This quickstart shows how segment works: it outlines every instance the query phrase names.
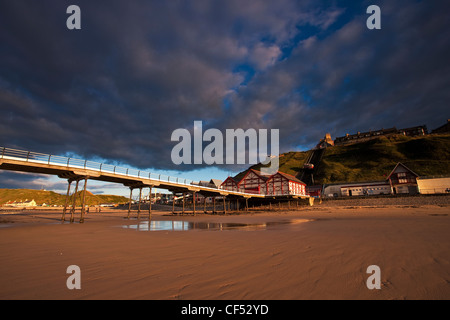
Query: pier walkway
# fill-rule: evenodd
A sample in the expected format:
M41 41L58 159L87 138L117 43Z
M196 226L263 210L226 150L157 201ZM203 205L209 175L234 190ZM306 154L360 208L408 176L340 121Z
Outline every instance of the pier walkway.
M247 208L248 206L248 199L253 198L263 199L267 196L262 194L233 191L203 186L194 181L175 177L102 163L66 157L33 152L2 147L0 147L0 169L4 170L42 174L55 175L68 181L68 186L65 205L62 218L64 221L67 210L72 181L76 183L74 194L78 192L79 181L84 180L84 186L82 194L81 217L79 222L83 222L83 218L85 213L85 198L86 188L88 180L95 180L113 183L118 183L130 188L130 206L128 212L128 218L131 210L131 200L133 189L139 189L139 203L140 205L143 188L150 188L150 197L151 195L151 188L155 187L168 190L176 194L183 194L183 204L185 194L192 193L195 199L196 192L206 197L213 197L214 201L217 196L223 198L224 208L225 212L225 199L230 199L245 200ZM294 196L289 196L294 199L305 198L309 198L309 196ZM73 215L76 207L73 205L71 211L71 221L73 221ZM151 199L149 199L150 203L149 210L149 215L151 215ZM195 201L194 203L194 215L195 213ZM139 215L140 209L137 210Z

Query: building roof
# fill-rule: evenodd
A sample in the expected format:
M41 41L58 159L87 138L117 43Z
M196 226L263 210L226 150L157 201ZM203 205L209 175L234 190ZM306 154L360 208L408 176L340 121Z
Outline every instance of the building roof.
M282 176L291 181L299 183L306 184L294 176L290 175L289 174L278 171L277 173L273 174L270 178L270 179L274 176L278 174Z
M450 119L447 119L447 123L446 123L443 125L433 130L432 129L432 133L441 133L450 132Z
M219 188L222 183L222 181L218 179L211 179L209 183L209 184L215 186L213 187Z
M239 184L252 172L256 174L257 176L266 181L271 177L269 176L263 175L260 171L253 169L248 169L244 176L239 180L238 184Z
M397 164L389 175L386 180L389 180L396 170L399 166L401 166L411 173L412 174L416 176L416 177L420 176L418 175L410 169L400 162L397 163Z
M228 177L220 184L223 185L228 181L230 181L237 185L238 184L238 180L237 182L233 177L230 176Z

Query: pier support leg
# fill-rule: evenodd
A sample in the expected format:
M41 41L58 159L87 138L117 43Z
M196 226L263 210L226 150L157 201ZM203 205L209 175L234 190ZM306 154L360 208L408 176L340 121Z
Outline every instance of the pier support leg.
M84 221L84 217L86 209L85 207L86 193L88 177L85 177L84 187L83 191L82 204L81 212L80 223L83 223Z
M207 199L205 195L203 199L204 199L204 213L206 214L207 213L206 208L206 199Z
M193 213L195 217L196 214L196 193L194 190L193 195Z
M173 201L172 210L172 215L176 214L175 213L174 210L175 212L174 208L175 204L175 193L173 193L173 199L172 203Z
M65 203L62 215L62 219L60 220L65 221L65 215L67 211L68 202L69 202L70 189L72 181L70 178L68 181L68 187L66 195Z
M75 190L73 196L73 202L71 210L71 215L70 222L73 223L74 221L74 215L76 208L76 197L78 189L79 181L80 180L76 180L76 185Z
M184 215L185 211L185 194L183 191L182 204L182 215Z
M140 209L141 205L142 191L142 187L140 187L139 190L140 191L139 194L139 200L138 205L137 218L139 221L140 217Z
M223 204L224 214L226 215L227 214L226 203L226 198L227 197L223 196Z
M130 187L130 191L129 204L128 210L127 219L130 219L131 206L132 202L132 196L133 188Z
M213 209L212 213L215 214L216 213L216 209L215 211L216 207L215 202L216 198L214 195L213 200Z
M151 220L152 208L152 188L150 185L149 198L149 220Z
M247 213L248 211L248 198L245 198L246 204L246 208L245 209Z

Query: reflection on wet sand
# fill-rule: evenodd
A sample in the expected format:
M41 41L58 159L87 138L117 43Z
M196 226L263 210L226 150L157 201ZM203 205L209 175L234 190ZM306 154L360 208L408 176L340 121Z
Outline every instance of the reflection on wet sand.
M140 231L177 231L200 230L222 231L227 230L235 230L248 231L265 230L280 225L298 224L311 221L307 219L295 219L291 220L274 222L254 223L229 223L207 222L172 221L171 220L163 221L143 221L137 224L127 225L121 226L126 229L132 229Z

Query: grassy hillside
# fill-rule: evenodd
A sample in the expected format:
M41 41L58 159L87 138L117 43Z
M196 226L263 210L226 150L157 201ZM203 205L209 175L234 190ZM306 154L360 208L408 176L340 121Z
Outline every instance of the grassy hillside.
M450 134L442 134L440 135L430 135L419 137L408 137L401 135L396 135L389 137L380 137L365 142L344 146L338 146L327 148L315 174L315 182L319 184L376 180L384 180L399 161L421 176L438 175L450 175ZM291 152L280 155L280 171L290 174L294 176L301 172L303 165L309 154L308 152ZM258 170L262 168L260 164L250 167ZM237 178L242 177L244 173L240 173Z
M302 170L304 162L305 162L309 154L307 150L306 152L291 152L285 153L280 155L279 162L279 171L295 176ZM246 171L244 171L235 176L235 180L239 180L245 175ZM260 170L262 166L261 164L257 164L249 167L256 170Z
M59 194L52 191L35 190L27 189L0 189L0 206L9 201L16 201L35 200L38 206L44 204L52 205L64 205L65 201L65 195ZM104 203L124 203L128 201L126 197L111 195L95 195L88 191L86 193L86 204L91 205L98 205ZM79 205L81 197L81 192L77 192L77 198L78 196L77 202ZM73 198L71 196L70 199L72 201Z
M318 166L315 178L317 182L326 183L377 180L382 180L386 178L398 162L401 162L420 176L435 175L443 175L450 174L450 135L432 135L412 138L400 135L396 135L391 137L380 137L366 142L345 146L338 146L326 149L320 165Z

